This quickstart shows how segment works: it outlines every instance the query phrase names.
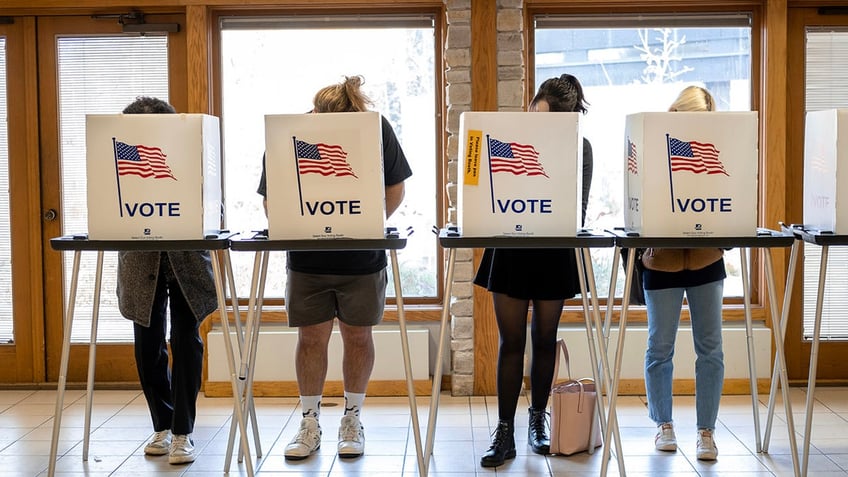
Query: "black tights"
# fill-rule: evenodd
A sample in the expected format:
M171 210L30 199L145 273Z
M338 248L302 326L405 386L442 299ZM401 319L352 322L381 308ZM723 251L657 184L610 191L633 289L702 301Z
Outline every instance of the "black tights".
M497 386L499 419L513 422L522 385L524 368L524 355L526 339L526 317L531 300L514 298L498 293L493 293L494 309L500 336L497 373ZM564 300L532 300L531 333L532 355L530 378L531 392L531 407L538 409L546 409L555 367L557 333Z

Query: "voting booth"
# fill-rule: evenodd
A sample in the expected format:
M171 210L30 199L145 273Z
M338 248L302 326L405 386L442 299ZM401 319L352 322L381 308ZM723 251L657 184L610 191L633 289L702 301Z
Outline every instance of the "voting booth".
M519 236L575 236L580 228L582 183L582 138L580 132L580 114L571 112L534 113L528 112L463 112L460 117L460 169L458 175L458 228L463 237Z
M382 239L385 235L385 196L382 155L381 118L377 112L267 115L265 119L266 143L266 174L269 239L276 240L353 238L358 239Z
M805 129L804 180L804 224L806 228L842 235L848 234L848 109L832 109L807 113Z
M220 131L218 117L200 114L113 114L111 115L86 115L86 149L88 224L88 237L93 240L180 240L203 239L206 235L220 231L223 214L221 187Z
M626 119L624 153L624 209L626 230L643 236L686 237L724 237L757 235L758 150L757 112L659 112L628 115Z

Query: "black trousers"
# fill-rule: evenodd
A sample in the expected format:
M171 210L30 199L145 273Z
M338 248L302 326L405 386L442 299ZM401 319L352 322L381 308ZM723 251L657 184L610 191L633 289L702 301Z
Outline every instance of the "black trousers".
M149 328L134 324L134 344L136 364L141 384L151 415L155 432L170 429L173 434L189 434L193 432L196 413L196 402L201 384L204 345L199 333L200 321L193 314L170 267L167 255L162 253L157 284ZM172 364L169 368L169 354L166 341L167 323L166 307L170 303L170 339Z

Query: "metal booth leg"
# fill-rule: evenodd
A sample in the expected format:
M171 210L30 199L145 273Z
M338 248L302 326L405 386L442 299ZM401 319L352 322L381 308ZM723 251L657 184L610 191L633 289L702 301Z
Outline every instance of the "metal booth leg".
M803 447L803 461L801 465L801 475L806 477L808 468L810 442L815 388L822 319L823 303L825 289L827 265L829 246L824 244L821 248L820 270L819 274L815 315L813 341L812 340L805 411L805 421Z
M63 343L56 407L54 414L54 422L49 465L48 466L48 475L52 477L55 473L55 469L58 451L58 441L61 428L61 418L63 410L64 396L66 385L73 317L77 290L81 255L81 251L75 251L70 294L64 321L64 330ZM96 269L92 310L92 317L89 347L89 359L87 373L86 400L84 422L83 449L82 460L87 462L89 450L96 354L96 343L99 313L100 295L102 281L103 251L98 251L96 258Z
M785 339L792 292L796 269L798 252L800 251L799 241L797 239L793 244L790 251L790 259L780 321L781 330ZM762 452L768 453L769 446L779 381L779 367L774 366L772 371L768 406L767 409L767 417L763 439Z
M774 282L774 274L771 254L771 250L765 250L765 269L769 301L770 305L772 322L774 322L773 331L777 361L774 366L779 367L780 382L786 415L788 430L791 456L795 475L801 475L799 461L795 432L794 418L791 406L789 391L789 384L786 366L784 347L784 340L781 323L778 322L780 319L776 310L777 304Z
M594 276L592 270L591 257L587 257L589 249L574 249L578 272L578 279L580 287L584 318L587 337L587 343L590 355L590 363L597 396L596 400L595 413L600 418L600 432L604 432L606 428L606 419L603 402L601 380L606 374L599 369L599 360L594 339L589 298L589 293L587 289L591 287L592 310L597 311L597 301L596 290L593 282ZM595 450L594 443L599 430L595 424L597 421L593 417L587 452L592 455ZM592 284L587 287L587 280Z
M424 471L421 477L426 477L428 473L430 459L433 453L434 437L440 395L444 352L444 345L446 337L448 319L450 312L450 299L452 291L452 287L456 254L456 248L450 248L449 252L445 286L443 304L437 350L437 354L433 378L426 439L426 445L423 456L424 466Z
M261 308L261 296L264 291L264 274L267 270L267 257L269 252L262 252L256 251L254 259L254 265L249 296L248 309L244 326L240 326L239 314L236 310L236 334L239 347L237 354L233 355L234 366L238 365L238 397L234 399L234 417L236 414L235 407L240 407L250 420L254 433L254 439L257 450L257 459L262 457L255 411L252 399L252 367L251 354L255 354L255 340L253 336L254 332L258 335L259 325L254 325L254 321L258 320L259 309ZM229 473L238 422L231 420L224 471ZM237 462L243 462L245 455L249 455L249 447L241 446L238 453ZM230 287L235 291L235 286L233 282ZM248 421L245 420L245 429Z
M72 275L67 306L64 317L64 330L57 389L57 395L55 409L49 461L48 468L48 476L53 477L55 474L58 448L57 449L61 424L65 388L67 377L67 372L70 348L71 333L78 282L81 252L80 250L76 250L74 254L72 270Z
M242 358L242 370L246 371L246 375L240 374L240 378L245 379L245 410L248 414L253 431L253 435L256 449L257 459L263 456L259 433L258 418L257 418L253 393L253 386L256 367L255 365L260 334L261 317L270 251L265 251L262 255L262 262L259 286L257 293L255 306L251 307L254 313L253 317L247 323L245 331L246 353ZM247 364L245 365L245 356Z
M93 399L96 353L96 345L99 315L100 301L100 296L102 281L103 258L104 252L98 250L96 261L96 272L92 314L92 318L89 345L89 358L87 374L86 401L84 425L83 462L88 460L90 437L91 419Z
M603 438L605 443L609 443L613 429L617 429L617 421L616 408L621 366L625 341L627 314L627 306L629 302L629 291L632 282L631 278L634 270L635 258L635 253L629 253L627 262L624 295L622 299L618 341L616 351L614 367L609 366L608 353L601 353L604 361L604 368L610 370L611 375L609 393L608 391L609 401L607 428ZM606 476L611 452L610 445L605 445L601 465L601 476ZM617 458L620 476L626 476L622 450L619 445L617 449Z
M416 397L410 355L406 322L403 305L402 287L396 249L391 249L390 253L398 315L398 319L401 336L401 341L409 402L418 466L420 475L427 476L427 467L424 462L422 447L420 427L418 416Z
M603 398L603 391L609 388L609 384L606 380L610 377L609 369L600 369L598 353L607 354L607 348L605 342L600 338L596 349L594 336L592 333L593 325L596 330L601 330L601 324L597 291L591 258L590 248L575 250L577 254L578 274L583 299L584 317L590 354L590 360L596 385L597 398L595 411L598 415L600 423L600 430L596 426L593 418L588 450L588 454L593 454L595 449L593 444L599 431L605 434L608 424L606 420ZM612 430L617 449L621 449L620 436L617 427ZM588 291L591 301L591 313L587 297L587 285L584 281L584 276L588 282ZM615 292L611 292L607 297L613 297ZM598 337L603 338L599 332ZM614 279L612 291L614 290Z
M758 389L754 350L750 294L750 279L748 263L750 256L750 248L740 248L740 254L741 276L743 288L743 304L745 320L746 336L746 342L748 358L749 378L752 402L756 449L758 453L762 452L762 446L760 428Z
M234 411L240 433L241 448L246 456L250 456L249 447L246 430L246 426L241 404L241 395L238 376L235 368L236 352L232 347L229 321L221 276L221 268L218 259L217 253L211 253L210 256L212 264L219 310L223 333L223 339L227 357L227 361L231 380L234 403ZM250 476L254 475L253 463L251 458L246 459L247 474ZM232 454L230 453L225 460L225 466L228 467Z

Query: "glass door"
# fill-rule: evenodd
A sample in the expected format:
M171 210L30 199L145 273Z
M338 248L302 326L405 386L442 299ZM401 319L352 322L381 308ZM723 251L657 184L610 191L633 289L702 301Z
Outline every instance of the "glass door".
M804 8L790 9L788 59L789 63L787 107L788 120L787 149L787 205L789 216L797 223L802 223L805 113L813 111L848 107L848 88L845 83L846 63L848 56L848 8ZM848 317L844 314L848 300L848 273L848 247L835 246L829 249L827 277L822 318L822 333L818 359L817 382L844 381L848 376L848 372L843 364L848 348ZM791 379L807 379L815 310L821 247L804 244L803 257L796 274L786 340L788 370Z
M71 279L73 252L61 254L50 249L49 239L62 235L87 233L87 189L97 184L86 184L85 118L87 114L117 114L138 96L152 96L169 101L180 111L185 111L186 95L185 36L183 26L176 32L125 32L125 23L119 15L108 15L103 17L39 17L38 22L38 52L41 150L41 176L43 220L46 365L48 382L57 379L62 339L62 320ZM104 257L98 331L97 381L135 381L137 377L132 349L132 323L119 314L115 292L117 253L108 251ZM72 346L68 381L85 380L93 301L96 252L83 252L80 270L74 321L71 337ZM183 16L149 15L144 18L150 23L183 23Z

